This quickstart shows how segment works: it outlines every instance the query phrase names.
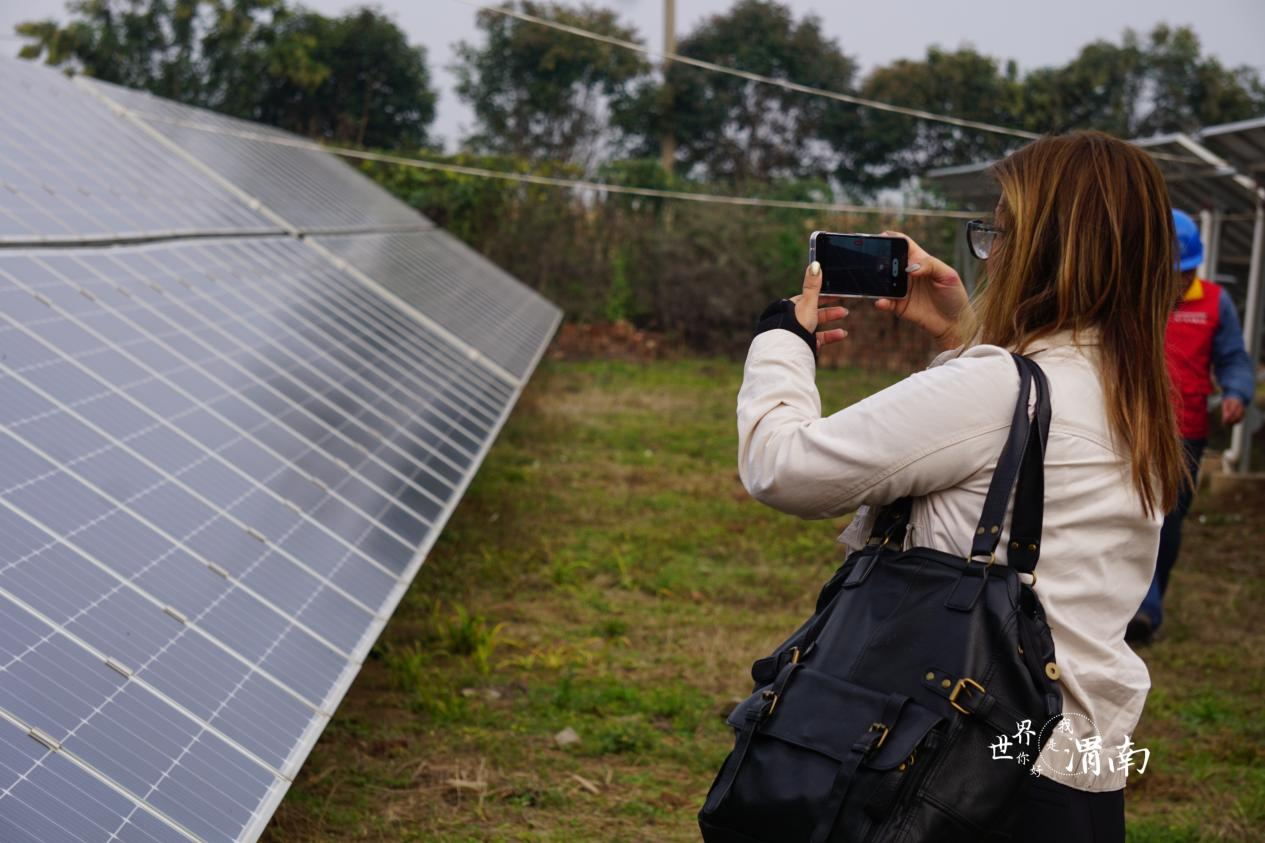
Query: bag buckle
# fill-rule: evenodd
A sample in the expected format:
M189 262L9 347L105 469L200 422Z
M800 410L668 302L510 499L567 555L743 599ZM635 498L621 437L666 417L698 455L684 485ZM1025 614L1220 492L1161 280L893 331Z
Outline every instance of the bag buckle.
M964 687L968 685L970 686L981 694L986 694L986 689L976 681L968 677L963 677L958 680L948 697L950 704L961 713L969 715L974 713L957 702L957 698L961 693Z
M780 697L778 693L770 689L767 689L762 692L762 698L770 701L768 707L764 710L763 715L766 717L771 715Z
M968 566L972 562L977 562L983 565L986 569L994 564L995 560L995 552L990 552L987 559L977 558L984 555L981 553L973 553L964 558Z
M880 737L871 749L876 750L882 746L891 730L884 724L880 722L873 722L869 728L868 732L881 732Z

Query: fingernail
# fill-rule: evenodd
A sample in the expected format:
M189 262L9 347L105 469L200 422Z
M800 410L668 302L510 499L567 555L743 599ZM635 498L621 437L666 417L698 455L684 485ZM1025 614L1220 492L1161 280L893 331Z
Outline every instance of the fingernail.
M808 270L810 276L819 276L821 273L821 267L819 261L814 261L810 263Z
M918 271L922 268L920 263L912 263L907 265L906 269L907 273L910 272L914 272Z

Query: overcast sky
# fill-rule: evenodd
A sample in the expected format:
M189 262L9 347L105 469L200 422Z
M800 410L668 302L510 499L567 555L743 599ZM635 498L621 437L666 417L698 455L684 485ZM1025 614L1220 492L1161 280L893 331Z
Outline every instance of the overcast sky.
M1231 66L1247 64L1265 72L1265 0L969 0L906 0L902 2L858 2L854 0L786 0L798 16L815 12L823 21L825 31L867 70L897 58L920 58L930 44L953 47L968 43L992 56L1016 59L1022 69L1068 61L1084 43L1097 39L1117 40L1127 26L1146 32L1159 22L1193 25L1206 50ZM446 67L453 61L452 44L475 38L474 9L458 0L381 0L375 4L394 17L413 42L426 46L432 75L441 93L435 131L451 145L470 127L471 114L452 92L453 77ZM653 47L660 47L663 35L662 0L590 0L596 5L616 9L624 21L632 24ZM64 0L0 0L0 33L12 33L14 23L35 18L64 18ZM725 10L733 0L677 0L677 33L687 33L699 19ZM333 0L306 0L305 5L331 15L365 4ZM12 54L21 42L10 39L0 40L0 49Z

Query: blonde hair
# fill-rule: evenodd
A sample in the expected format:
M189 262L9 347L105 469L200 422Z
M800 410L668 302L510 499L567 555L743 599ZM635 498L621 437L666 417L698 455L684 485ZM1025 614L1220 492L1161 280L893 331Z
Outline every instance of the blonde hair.
M1130 478L1148 516L1173 508L1181 483L1189 479L1181 449L1164 347L1167 320L1180 291L1181 278L1174 268L1175 244L1169 199L1163 176L1152 158L1138 147L1099 132L1078 132L1035 140L993 166L992 172L1002 189L995 222L1003 230L986 265L986 280L975 301L978 324L973 341L1012 348L1022 353L1036 341L1055 332L1096 330L1100 352L1098 359L1109 423L1117 449L1131 456Z

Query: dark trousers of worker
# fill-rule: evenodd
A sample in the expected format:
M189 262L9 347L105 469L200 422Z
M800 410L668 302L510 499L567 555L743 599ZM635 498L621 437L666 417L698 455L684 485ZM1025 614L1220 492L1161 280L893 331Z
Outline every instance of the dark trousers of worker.
M1140 607L1141 611L1150 617L1153 629L1158 629L1163 618L1162 604L1167 588L1170 575L1178 556L1181 542L1182 523L1192 504L1200 464L1206 443L1206 439L1183 439L1187 463L1193 481L1191 485L1183 488L1175 508L1166 515L1161 532L1156 569L1151 586Z
M1102 792L1091 792L1075 789L1046 776L1028 776L1022 796L1023 806L1014 838L1018 843L1125 843L1124 789Z

